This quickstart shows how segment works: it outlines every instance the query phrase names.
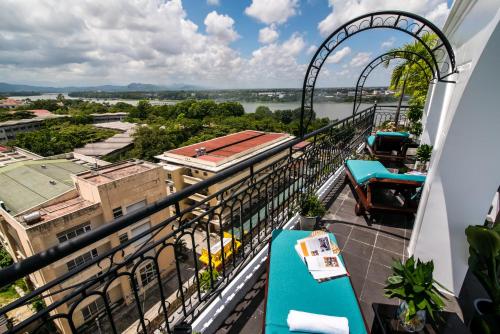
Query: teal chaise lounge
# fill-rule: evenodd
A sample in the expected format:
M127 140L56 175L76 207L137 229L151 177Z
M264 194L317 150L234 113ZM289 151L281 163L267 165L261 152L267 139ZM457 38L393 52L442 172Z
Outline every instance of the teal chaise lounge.
M412 141L409 137L409 133L405 132L385 132L379 131L374 135L367 137L366 142L366 147L370 155L380 160L399 161L406 159L406 153L409 146L412 146Z
M348 276L339 277L322 283L317 282L309 272L306 266L299 257L294 248L297 240L310 236L311 231L279 230L273 230L268 261L268 273L266 291L264 330L265 334L274 334L303 333L301 332L291 332L287 324L287 315L290 310L294 310L331 316L344 317L348 319L350 334L365 334L369 332L356 295ZM329 234L331 240L336 243L334 234Z
M420 191L425 181L425 175L397 174L389 172L379 161L355 160L347 160L345 164L346 175L353 187L357 196L357 203L355 209L356 215L362 215L367 211L371 213L375 212L386 211L405 213L415 213L417 209L418 205Z

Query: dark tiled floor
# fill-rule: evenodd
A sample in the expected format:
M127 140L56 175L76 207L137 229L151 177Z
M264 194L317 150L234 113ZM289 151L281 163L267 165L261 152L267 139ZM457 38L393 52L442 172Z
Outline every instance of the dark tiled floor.
M399 304L399 300L390 300L384 297L384 284L391 271L391 264L398 259L406 259L405 251L409 241L413 224L413 218L406 215L384 215L373 220L363 217L359 217L354 214L355 199L349 187L345 186L333 198L328 211L323 220L325 228L336 236L340 248L355 291L368 325L371 326L374 316L371 303ZM261 333L264 319L264 295L263 286L265 282L265 274L261 279L219 330L218 333ZM454 299L449 301L447 309L459 313L461 312ZM253 301L248 300L252 294L256 295Z

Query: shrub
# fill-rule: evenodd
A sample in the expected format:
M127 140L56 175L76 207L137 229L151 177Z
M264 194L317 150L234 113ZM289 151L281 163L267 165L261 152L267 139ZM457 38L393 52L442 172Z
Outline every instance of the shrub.
M322 216L325 214L326 210L325 206L323 204L316 195L311 195L304 197L301 202L300 213L302 216L309 217L313 217Z
M432 152L433 146L425 144L423 144L418 147L416 154L418 160L423 163L430 161Z

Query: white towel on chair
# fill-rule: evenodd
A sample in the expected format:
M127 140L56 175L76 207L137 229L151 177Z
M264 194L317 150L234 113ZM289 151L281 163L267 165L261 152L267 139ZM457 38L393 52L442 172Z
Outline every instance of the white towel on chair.
M288 315L287 322L290 331L301 331L314 333L331 334L349 334L349 330L348 319L345 317L340 317L323 315L298 311L290 310Z

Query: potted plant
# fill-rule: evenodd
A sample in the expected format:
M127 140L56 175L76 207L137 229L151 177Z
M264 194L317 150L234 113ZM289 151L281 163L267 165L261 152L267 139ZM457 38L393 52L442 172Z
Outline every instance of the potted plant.
M416 154L417 159L422 165L421 169L422 171L426 170L427 166L427 163L430 161L432 152L433 146L425 144L423 144L418 147Z
M421 331L425 325L427 313L434 321L437 312L443 309L444 305L443 298L445 297L437 290L433 276L433 272L434 266L432 261L427 262L415 261L412 255L406 262L396 261L393 265L393 274L387 280L387 284L385 288L385 296L389 298L398 298L402 301L398 309L398 318L405 329L409 332Z
M479 225L467 227L465 231L469 245L469 256L468 263L470 269L477 278L488 294L491 300L475 300L476 313L471 321L470 325L472 332L491 333L496 333L500 332L500 281L499 277L500 267L500 224L491 228Z
M316 226L320 218L324 215L326 211L325 207L318 197L314 195L309 195L302 198L300 206L300 224L299 226L301 230L313 230Z

